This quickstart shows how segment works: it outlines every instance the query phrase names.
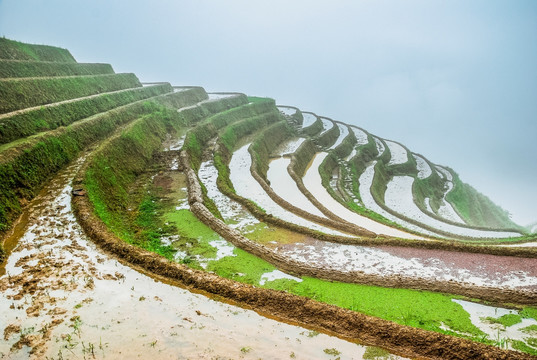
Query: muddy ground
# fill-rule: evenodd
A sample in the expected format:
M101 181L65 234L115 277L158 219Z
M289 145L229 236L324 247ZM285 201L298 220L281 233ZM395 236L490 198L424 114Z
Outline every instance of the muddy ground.
M124 265L108 254L99 249L84 235L71 210L71 188L68 184L79 164L75 164L58 176L29 206L10 240L14 246L0 279L0 359L61 359L144 358L255 359L264 358L331 359L337 352L342 359L358 359L378 353L386 359L400 359L381 349L363 346L312 330L276 321L240 307L234 306L185 289L168 279L147 276L141 268L134 269Z

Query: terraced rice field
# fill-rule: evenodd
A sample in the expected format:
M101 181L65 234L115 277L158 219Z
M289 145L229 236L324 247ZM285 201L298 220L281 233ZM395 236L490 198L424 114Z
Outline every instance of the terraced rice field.
M537 257L534 234L510 221L507 215L459 178L453 170L428 160L395 141L381 138L353 125L288 106L277 106L274 100L234 93L206 93L203 88L175 86L165 83L140 83L134 74L118 75L106 64L78 64L65 49L36 47L51 60L28 62L19 45L3 38L0 43L21 58L0 60L0 74L19 72L16 80L2 78L0 86L5 95L0 112L0 231L4 260L0 269L0 326L4 340L0 344L0 358L218 358L389 359L412 358L437 359L529 359L537 355ZM28 94L26 103L9 101Z

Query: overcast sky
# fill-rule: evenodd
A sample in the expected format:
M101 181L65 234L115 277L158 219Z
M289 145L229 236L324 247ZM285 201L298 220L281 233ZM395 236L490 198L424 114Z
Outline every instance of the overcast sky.
M537 220L537 0L448 0L286 1L122 0L0 0L0 36L21 41L59 46L69 49L79 62L110 62L117 72L135 72L142 81L168 81L175 85L202 85L209 91L237 91L252 95L273 97L280 104L287 104L341 121L358 125L379 136L400 142L438 164L450 166L467 182L512 213L515 221L523 225Z

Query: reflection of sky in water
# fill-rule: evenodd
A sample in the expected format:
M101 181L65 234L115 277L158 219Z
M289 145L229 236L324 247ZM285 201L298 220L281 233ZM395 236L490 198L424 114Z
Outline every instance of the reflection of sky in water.
M259 223L260 222L238 203L221 193L217 186L218 171L211 160L201 163L198 175L199 178L206 188L208 197L212 199L226 222L231 227L243 230L250 225Z
M298 188L297 184L289 174L287 168L291 160L290 158L282 158L273 159L269 164L269 168L267 172L267 177L274 192L282 198L291 204L302 209L303 210L315 215L326 218L326 217L318 208L314 206Z
M326 227L314 223L296 215L286 210L273 201L265 192L261 186L252 176L250 172L251 158L248 149L250 143L235 151L229 164L230 172L230 178L238 195L252 200L256 203L268 213L273 215L283 220L315 230L321 231L325 233L344 236L348 235Z
M316 198L323 205L334 214L351 223L369 230L378 234L408 238L417 238L417 236L395 229L360 215L348 209L332 197L327 191L322 184L322 180L318 170L319 166L329 153L323 152L316 155L311 166L306 172L303 178L303 182L305 186Z

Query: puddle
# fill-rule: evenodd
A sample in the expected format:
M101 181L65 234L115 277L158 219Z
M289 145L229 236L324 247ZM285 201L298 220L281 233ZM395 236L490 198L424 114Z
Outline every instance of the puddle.
M378 153L379 158L382 154L383 154L385 150L385 146L382 140L379 138L375 136L373 136Z
M279 146L277 150L274 151L274 154L276 155L285 156L283 155L293 154L300 146L305 140L305 138L295 138L283 143Z
M440 206L439 207L437 214L441 217L448 220L465 225L467 224L464 221L458 214L454 209L452 205L445 199L447 192L446 192Z
M460 227L440 221L422 212L414 202L412 188L414 178L407 176L394 176L387 186L385 197L385 202L386 206L398 213L439 230L457 235L478 238L494 238L517 237L521 235L513 232L507 232L487 231Z
M303 210L315 215L326 218L326 216L316 207L308 199L299 189L296 183L290 175L287 170L291 160L290 158L280 158L272 160L269 164L269 168L267 172L267 177L274 192L293 205L302 209Z
M431 198L428 197L424 198L424 202L426 207L429 212L434 213L434 212L430 204L430 199Z
M206 188L208 197L212 199L215 203L223 218L230 227L244 231L251 226L259 223L259 221L253 216L240 204L220 192L217 185L218 171L214 165L213 160L202 162L198 174L199 178Z
M370 191L374 177L376 161L373 161L364 171L359 178L360 187L359 188L360 196L365 207L381 215L387 219L392 221L411 230L426 234L424 235L438 236L438 235L407 222L393 215L382 208L377 204ZM390 235L394 236L403 237L396 235ZM415 238L422 239L416 236Z
M298 282L302 282L303 280L302 279L285 273L279 270L274 270L274 271L267 273L263 274L259 283L261 285L265 285L266 282L268 282L280 279L285 279L294 281Z
M432 173L432 170L430 166L426 160L422 157L416 154L412 154L416 162L417 166L418 173L417 175L419 179L425 179L429 177Z
M175 151L180 150L183 146L186 136L186 134L184 134L178 138L171 139L171 138L163 143L163 151Z
M452 181L453 177L450 171L447 169L437 165L435 165L435 170L439 175L442 179L446 179L444 184L445 188L442 201L437 212L436 211L437 215L445 219L458 223L463 224L467 224L458 214L453 207L451 203L446 200L446 196L453 190L454 185ZM519 234L515 236L521 236Z
M208 95L208 100L217 100L225 98L233 97L239 95L235 93L207 93Z
M368 135L365 131L359 128L352 126L351 127L351 128L356 138L358 146L367 144L369 142Z
M352 151L344 160L347 162L351 160L351 159L355 157L357 153L357 149L355 148L354 147Z
M332 129L333 126L335 126L334 122L326 118L321 117L321 120L323 125L323 129L319 135L319 136L322 135L329 130Z
M499 245L497 246L514 247L537 247L537 242L530 242L526 243L517 244L503 245Z
M306 172L303 178L304 185L316 198L320 202L329 210L343 219L356 225L379 234L398 237L416 239L418 236L401 231L379 223L366 217L360 215L350 210L334 199L323 186L322 183L321 177L318 170L319 166L328 154L325 152L320 152L314 158L312 164Z
M435 165L435 167L438 171L442 173L444 178L446 178L449 182L453 181L453 177L450 171L447 169L441 166L437 165Z
M388 147L390 151L391 156L390 160L387 165L394 165L406 163L408 160L408 155L407 151L404 147L397 143L392 141L386 140L385 142Z
M213 247L216 248L217 252L216 257L209 260L217 261L225 257L230 256L235 256L234 251L235 247L229 243L225 240L214 240L208 243Z
M181 92L191 89L192 88L184 87L180 87L174 86L173 89L174 93Z
M251 158L248 150L249 144L247 144L234 152L229 165L230 171L230 179L238 195L252 200L255 202L268 213L285 221L316 230L329 234L345 236L350 236L348 235L320 225L305 219L294 214L281 207L270 198L256 180L252 176L250 172L251 162Z
M334 144L327 150L329 150L333 149L340 145L347 135L348 135L349 131L348 126L345 126L347 125L337 123L336 125L339 127L340 133L339 137L338 138Z
M297 113L297 111L295 108L283 106L277 106L278 110L285 115L290 116L291 116Z
M506 326L486 320L486 318L498 318L502 316L510 314L519 315L519 312L515 310L490 306L484 305L462 300L453 299L453 301L461 305L465 311L469 313L471 322L482 331L487 334L489 339L500 342L504 341L509 346L509 340L519 340L523 341L530 337L535 337L535 334L532 336L526 332L521 331L521 329L531 326L537 326L537 320L530 318L523 319L518 323L511 326Z
M303 122L302 127L305 128L309 127L310 126L314 124L317 119L317 118L314 114L310 113L303 112Z

